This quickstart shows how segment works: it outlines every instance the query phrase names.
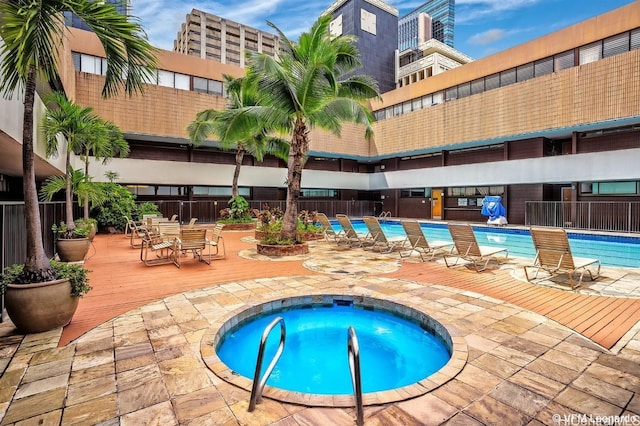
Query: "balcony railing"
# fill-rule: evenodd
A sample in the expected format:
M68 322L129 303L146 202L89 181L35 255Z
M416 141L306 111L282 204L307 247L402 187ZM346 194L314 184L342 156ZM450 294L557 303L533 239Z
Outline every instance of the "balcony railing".
M611 231L629 233L640 233L640 202L567 202L534 201L525 203L525 226L547 226L599 231Z

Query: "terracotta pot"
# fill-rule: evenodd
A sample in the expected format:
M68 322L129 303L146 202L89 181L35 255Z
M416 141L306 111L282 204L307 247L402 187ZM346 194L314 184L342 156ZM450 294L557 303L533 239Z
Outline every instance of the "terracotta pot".
M270 256L291 256L305 254L309 253L309 246L305 243L289 245L275 245L263 244L257 243L257 253L260 254Z
M58 239L56 242L56 250L59 257L62 262L72 262L83 261L89 249L91 241L87 238L78 238L76 239Z
M255 222L250 222L248 223L225 223L224 226L224 230L227 231L231 230L236 231L247 231L255 229L256 225Z
M5 295L5 304L8 315L16 327L24 333L36 333L46 331L69 324L78 306L79 298L71 295L71 284L68 278L44 283L24 284L8 284Z

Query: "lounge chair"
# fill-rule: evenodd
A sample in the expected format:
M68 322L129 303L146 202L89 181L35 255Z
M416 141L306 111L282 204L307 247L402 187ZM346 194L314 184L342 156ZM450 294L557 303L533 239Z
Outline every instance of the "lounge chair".
M153 266L173 263L175 265L179 267L177 247L175 239L170 241L164 239L158 234L152 232L152 231L145 229L139 232L143 233L141 245L140 258L146 266ZM156 256L149 257L152 252Z
M328 241L330 237L335 241L338 234L333 227L327 216L323 213L316 213L316 218L320 224L325 240Z
M370 234L360 234L356 232L348 216L341 214L337 214L336 218L343 230L337 234L336 240L338 245L347 245L350 247L362 247L366 245L372 245L373 241Z
M213 260L224 259L226 256L226 249L224 243L224 239L221 234L225 224L216 224L212 231L211 236L207 239L207 243L210 247L210 249L215 248L215 253L213 254L209 253L209 261ZM221 246L222 248L222 254L218 253Z
M601 263L599 259L583 258L573 257L567 235L565 230L561 228L531 228L530 232L536 252L536 256L532 265L524 266L526 279L529 281L536 278L541 269L545 271L552 276L559 274L567 274L569 278L569 282L571 289L578 288L582 283L585 272L589 275L591 281L597 279L600 274ZM535 275L530 278L528 268L535 269ZM580 272L579 278L576 284L573 275ZM594 274L591 269L596 269Z
M173 214L169 220L170 221L172 222L177 221L178 217L177 213L176 215L175 213L174 216Z
M379 251L382 253L388 253L392 251L397 250L404 246L405 239L401 237L388 239L377 218L372 216L364 216L363 220L368 230L372 240L372 244L368 247L372 250Z
M196 218L191 218L188 224L187 223L187 228L189 229L194 228L195 224L198 219Z
M175 256L177 266L180 267L180 252L184 253L191 251L194 257L210 265L211 261L211 246L208 242L206 235L207 230L203 228L201 229L184 229L180 232L180 236L176 240L176 249L179 253ZM208 255L205 256L204 251L208 248Z
M492 259L500 264L497 254L504 253L504 260L508 255L508 248L499 248L488 246L480 246L477 241L471 225L467 224L459 224L449 223L448 226L457 253L444 256L446 266L451 267L456 265L460 259L472 263L476 271L480 272L484 270ZM455 256L455 262L449 263L448 259Z
M414 220L402 220L401 223L406 234L405 246L411 247L409 251L400 251L400 255L402 258L411 256L414 251L419 253L422 261L425 261L425 255L430 255L429 260L433 260L436 254L441 253L451 253L454 248L454 243L451 241L428 241L419 222Z

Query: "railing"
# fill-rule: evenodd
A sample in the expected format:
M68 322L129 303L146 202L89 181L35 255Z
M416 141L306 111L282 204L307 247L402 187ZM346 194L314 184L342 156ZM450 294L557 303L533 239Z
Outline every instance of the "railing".
M391 216L391 211L384 211L380 213L379 218L381 219L390 218Z
M610 231L630 233L640 233L640 202L569 202L534 201L525 203L525 226L545 226L569 228L597 231Z
M356 415L356 425L361 426L364 424L363 413L363 403L361 383L360 358L358 341L355 330L351 325L348 330L348 338L347 347L352 384L354 391Z
M216 201L206 200L190 201L168 200L153 201L158 207L163 217L170 217L174 214L178 214L178 220L182 223L187 223L193 217L198 218L198 223L212 223L217 221L220 215L220 211L228 207L228 202L220 200ZM374 214L374 201L309 200L298 200L298 211L306 210L325 213L329 217L335 217L336 214L341 213L351 217L360 217ZM286 208L286 200L247 200L251 209L261 210L266 205L272 208L279 207L283 212Z
M261 401L262 392L267 381L272 371L283 352L286 336L286 332L284 320L282 317L277 317L266 327L262 335L259 347L250 400L248 408L248 412L254 411L256 404ZM277 351L261 379L260 377L260 373L262 366L266 341L270 333L277 324L280 324L280 341Z

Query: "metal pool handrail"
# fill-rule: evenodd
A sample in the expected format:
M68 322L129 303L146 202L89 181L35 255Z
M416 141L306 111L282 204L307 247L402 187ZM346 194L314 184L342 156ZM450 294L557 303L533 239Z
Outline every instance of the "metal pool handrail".
M260 402L264 387L272 371L283 352L286 336L286 330L284 320L282 317L277 317L266 327L262 335L258 351L258 355L257 359L249 405L248 412L252 412L255 408L256 404ZM260 379L260 373L262 365L266 341L272 330L279 322L280 326L280 340L278 349L261 380Z
M363 406L361 380L359 346L355 330L351 325L348 330L348 341L347 346L350 370L356 405L356 413L357 417L356 422L356 426L361 426L364 424L363 415Z

